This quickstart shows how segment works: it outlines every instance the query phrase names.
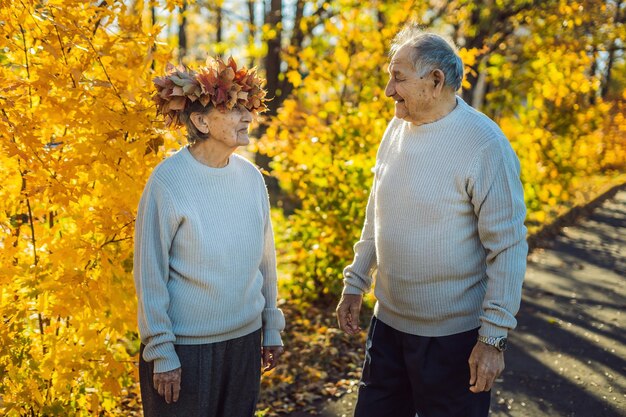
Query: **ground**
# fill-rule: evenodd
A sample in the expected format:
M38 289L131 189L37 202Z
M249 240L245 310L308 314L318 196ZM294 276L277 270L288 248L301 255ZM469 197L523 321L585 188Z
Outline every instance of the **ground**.
M506 353L506 369L494 386L490 417L611 417L626 416L626 293L626 192L623 188L574 225L562 228L560 234L541 243L542 248L536 249L530 254L521 308L518 314L518 328L510 334L510 346ZM354 390L339 399L326 400L319 403L316 414L327 417L351 417L356 396ZM300 411L289 414L290 417L305 417L313 415Z

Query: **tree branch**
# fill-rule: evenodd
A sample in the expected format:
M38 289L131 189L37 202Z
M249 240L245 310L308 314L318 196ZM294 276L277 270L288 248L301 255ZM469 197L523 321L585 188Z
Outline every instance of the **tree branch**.
M91 39L86 39L89 44L93 52L95 53L96 59L102 68L107 79L111 85L112 88L115 94L119 99L126 113L128 113L128 109L124 101L109 75L108 72L101 59L98 52L91 41Z
M69 67L69 63L65 52L65 48L57 25L54 23L55 18L51 7L49 6L48 8L51 16L53 20L53 24L61 49L65 64ZM70 77L72 81L73 87L76 88L77 86L77 82L74 78L70 71Z
M28 51L26 43L26 33L21 24L18 24L22 36L23 48L24 55L25 59L25 64L27 72L27 77L30 82L30 68L28 56ZM32 89L30 84L29 82L28 90L29 94L29 98L30 108L32 109L33 105L32 98Z

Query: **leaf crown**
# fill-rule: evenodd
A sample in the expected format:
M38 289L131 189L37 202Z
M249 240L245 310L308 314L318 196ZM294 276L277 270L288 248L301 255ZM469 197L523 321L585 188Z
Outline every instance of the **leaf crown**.
M153 97L157 107L157 114L164 114L166 127L178 127L183 125L180 116L183 111L197 101L205 107L211 105L221 111L231 110L238 104L243 106L255 115L266 110L266 91L263 87L264 80L257 75L256 68L246 69L246 67L238 68L236 63L231 56L226 64L220 57L216 58L209 57L205 66L196 71L182 65L175 66L169 62L166 67L166 75L152 79L157 91Z

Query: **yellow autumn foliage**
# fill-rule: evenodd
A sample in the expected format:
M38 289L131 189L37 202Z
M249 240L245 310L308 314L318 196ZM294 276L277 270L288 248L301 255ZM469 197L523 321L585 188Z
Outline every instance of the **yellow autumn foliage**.
M82 2L77 0L19 1L0 0L0 307L0 414L42 416L130 415L138 410L136 364L138 345L132 272L132 235L137 202L148 175L169 149L180 146L182 134L164 135L151 100L151 78L162 69L177 41L150 22L149 1ZM389 44L399 27L410 19L447 33L460 43L468 77L460 94L472 92L481 76L487 81L481 109L499 122L520 158L530 227L534 230L576 204L584 203L608 186L626 180L624 63L617 61L609 94L600 70L606 61L607 47L626 37L623 24L612 24L612 2L555 0L550 2L523 0L499 1L480 9L474 1L379 0L374 2L335 1L306 3L331 16L318 25L313 16L304 15L299 26L303 31L315 26L300 47L283 44L283 74L295 90L269 120L266 133L255 149L273 157L273 173L294 208L274 211L280 266L290 274L282 280L283 297L298 301L334 302L341 286L341 270L350 260L362 226L377 146L394 109L384 94ZM262 58L267 52L267 40L277 35L276 27L261 26L259 39L243 37L248 58ZM181 1L167 1L160 10L169 23ZM312 378L323 379L325 370L304 368ZM200 17L189 30L201 32ZM223 43L210 48L225 50ZM283 383L298 379L291 375Z
M0 329L0 414L9 416L28 415L67 416L108 415L116 411L136 379L133 357L138 349L135 315L136 308L132 279L132 239L135 211L144 181L162 155L155 152L164 140L155 130L155 113L151 98L152 64L161 67L170 56L153 49L159 29L146 22L140 1L133 8L123 1L97 7L96 2L60 1L1 2L0 13L0 147L0 230L0 313L4 321Z

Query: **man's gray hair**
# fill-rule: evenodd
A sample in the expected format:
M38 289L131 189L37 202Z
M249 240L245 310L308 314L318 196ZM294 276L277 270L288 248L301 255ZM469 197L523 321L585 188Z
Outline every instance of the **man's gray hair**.
M415 24L409 24L402 29L395 37L392 42L390 52L391 56L395 55L402 46L407 45L412 46L411 59L414 67L420 77L426 75L432 70L439 69L445 74L445 84L451 86L455 92L460 89L464 73L464 66L457 49L452 41L434 33L426 32Z

